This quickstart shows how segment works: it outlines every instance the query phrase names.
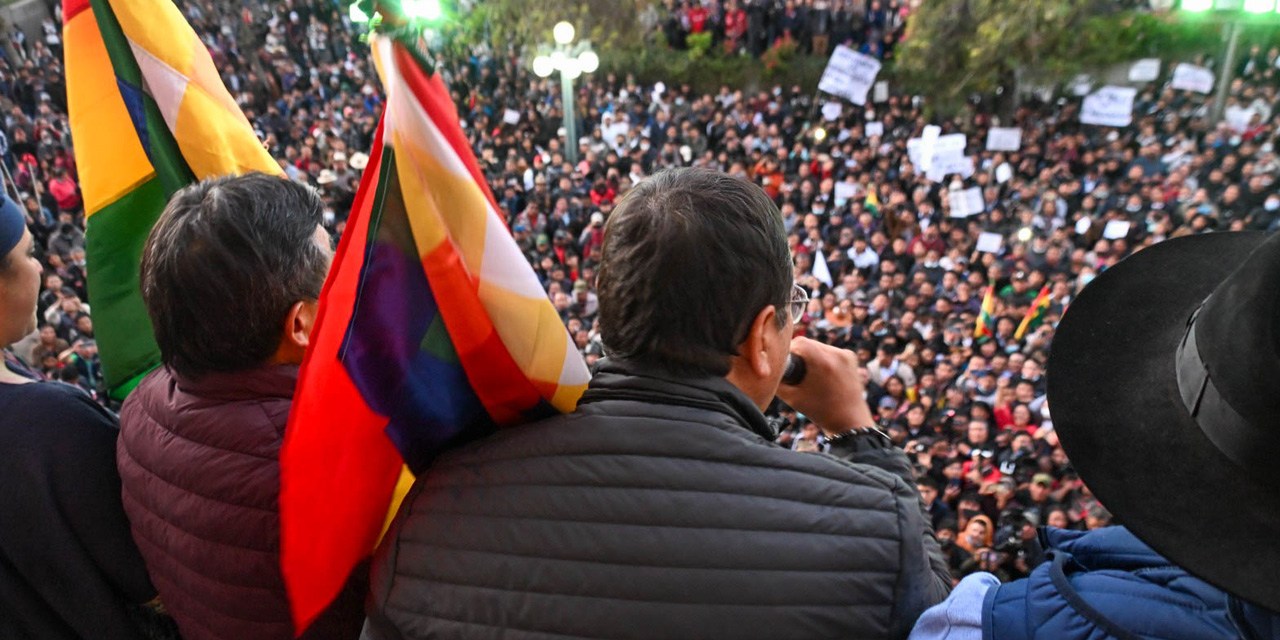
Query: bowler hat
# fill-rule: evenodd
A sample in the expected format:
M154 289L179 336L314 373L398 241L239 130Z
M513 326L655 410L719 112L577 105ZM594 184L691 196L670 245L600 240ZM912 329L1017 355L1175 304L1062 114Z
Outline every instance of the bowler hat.
M1069 307L1058 328L1048 366L1048 394L1057 433L1074 466L1098 499L1143 541L1191 573L1239 597L1280 612L1280 466L1274 462L1280 458L1280 235L1235 231L1174 238L1138 252L1098 276Z

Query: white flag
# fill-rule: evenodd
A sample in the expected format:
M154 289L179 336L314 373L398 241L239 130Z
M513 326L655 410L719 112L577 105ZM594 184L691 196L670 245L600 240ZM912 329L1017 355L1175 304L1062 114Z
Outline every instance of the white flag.
M833 286L833 281L826 258L820 246L814 253L813 258L812 275L829 287Z

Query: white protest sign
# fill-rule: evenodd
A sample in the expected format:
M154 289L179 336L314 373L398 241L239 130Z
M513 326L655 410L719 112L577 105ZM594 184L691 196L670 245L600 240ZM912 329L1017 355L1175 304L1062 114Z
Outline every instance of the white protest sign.
M1214 74L1210 69L1186 63L1181 63L1175 66L1170 86L1175 89L1192 91L1204 94L1211 93L1214 83Z
M975 172L975 165L973 159L965 156L949 156L936 160L926 173L926 178L934 182L941 182L946 175L957 174L964 178L970 178Z
M999 253L1003 245L1003 238L999 233L986 232L982 232L978 239L976 248L978 252L991 253Z
M1092 78L1086 74L1078 74L1072 81L1072 91L1075 96L1086 96L1092 89L1093 85Z
M884 133L884 124L881 122L868 122L865 126L865 135L867 138L874 137L883 137Z
M1085 124L1119 127L1129 126L1132 121L1133 102L1136 96L1136 89L1127 87L1105 86L1083 99L1080 121Z
M841 104L837 102L826 102L822 108L822 115L826 121L834 121L839 119L843 108Z
M878 103L883 103L888 101L889 97L888 81L880 81L875 83L873 90L873 102Z
M1125 238L1129 233L1131 225L1130 221L1116 220L1112 220L1107 222L1102 236L1107 239L1116 239Z
M986 147L988 151L1017 151L1021 148L1022 129L1015 127L1006 128L1000 127L994 127L989 130L987 138Z
M856 197L857 186L853 184L845 182L837 182L834 187L834 195L837 208L841 206Z
M867 94L872 87L881 68L881 62L873 57L859 53L844 45L840 45L834 51L819 83L819 90L827 93L845 98L858 105L865 105L867 101Z
M1159 77L1161 60L1157 58L1140 59L1130 67L1128 74L1128 78L1130 82L1150 82L1155 80Z
M1011 179L1013 175L1012 167L1007 163L1003 163L996 167L995 176L998 184L1003 184Z
M519 123L521 115L519 111L511 109L506 109L503 117L503 121L508 124L514 125Z
M935 137L932 146L932 154L929 154L929 165L940 159L963 157L967 139L964 134L952 134L948 135ZM907 145L909 160L916 167L927 170L925 163L925 144L926 138L909 138ZM930 131L927 126L924 135L929 135Z
M1224 110L1224 118L1229 128L1236 133L1242 133L1246 131L1256 111L1250 108L1242 107L1238 105L1231 105Z
M935 146L941 132L941 127L934 125L926 125L923 130L919 151L921 168L928 171L933 163Z
M973 187L963 190L949 191L950 217L957 218L967 217L981 213L985 210L985 204L980 187Z

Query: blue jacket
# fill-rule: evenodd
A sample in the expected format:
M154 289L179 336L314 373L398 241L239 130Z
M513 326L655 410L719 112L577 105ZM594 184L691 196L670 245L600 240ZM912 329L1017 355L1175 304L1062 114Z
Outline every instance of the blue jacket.
M1156 553L1121 526L1087 532L1080 532L1046 528L1040 530L1040 541L1048 560L1036 568L1028 578L1000 586L987 574L969 576L947 601L925 613L913 633L910 640L960 640L980 637L984 640L1050 639L1057 640L1148 639L1187 640L1236 639L1260 640L1280 637L1280 615L1245 602L1193 576ZM981 614L974 610L981 601Z

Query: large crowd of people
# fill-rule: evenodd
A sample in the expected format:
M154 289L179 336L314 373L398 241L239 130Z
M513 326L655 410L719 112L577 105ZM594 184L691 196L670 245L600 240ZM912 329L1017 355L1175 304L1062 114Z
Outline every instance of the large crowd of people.
M665 168L695 166L726 172L758 183L779 206L795 259L795 279L810 297L799 330L812 338L855 351L864 365L868 399L881 427L916 462L920 489L956 579L980 570L1008 579L1025 576L1038 559L1031 540L1038 525L1090 529L1110 524L1111 517L1076 474L1056 438L1043 375L1057 318L1091 279L1135 251L1178 235L1280 226L1276 141L1277 50L1252 46L1231 87L1230 107L1250 112L1246 124L1216 125L1207 118L1209 97L1153 83L1139 88L1131 127L1082 126L1079 99L1030 100L1004 120L976 106L941 124L944 134L964 133L976 172L933 181L909 160L907 145L928 124L921 99L892 92L885 101L831 108L804 86L723 87L703 94L688 86L642 85L627 75L584 75L576 92L579 140L564 140L558 82L534 76L527 60L480 45L468 59L445 59L441 70L500 210L589 365L607 352L597 335L595 279L606 224L618 201L638 182ZM317 187L325 202L325 226L341 235L381 112L381 89L357 29L333 3L322 0L284 0L259 9L209 1L184 3L184 11L212 54L227 85L288 177ZM7 184L24 207L44 271L37 332L5 355L105 401L85 275L84 216L68 123L58 27L34 37L10 37L13 52L0 63L0 104L5 115L0 150L10 175ZM709 31L727 48L757 54L779 37L793 37L815 55L846 42L886 56L909 6L899 1L730 2L673 2L646 20L674 46L686 46L687 34ZM825 439L806 417L779 403L771 412L781 443L799 451L823 451ZM995 125L1022 129L1019 151L986 151L986 132ZM953 211L951 194L975 186L982 192L981 211ZM1022 332L1018 329L1043 291L1048 309ZM974 333L987 296L993 304L989 331ZM998 248L976 246L983 232L1000 236ZM567 160L566 144L577 148L578 162Z
M665 0L660 11L656 8L644 12L641 23L658 27L664 42L673 48L684 49L694 46L689 36L701 36L706 43L730 55L743 53L759 57L771 46L790 42L801 52L822 56L838 45L845 45L881 59L891 59L894 47L903 35L907 17L920 0L736 0L703 2L698 0Z

